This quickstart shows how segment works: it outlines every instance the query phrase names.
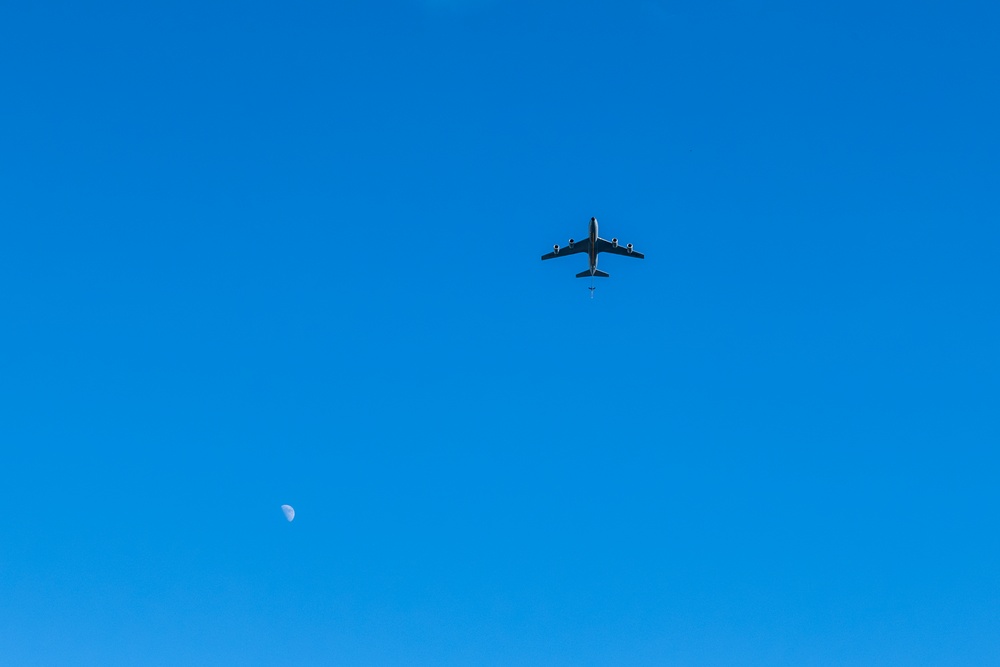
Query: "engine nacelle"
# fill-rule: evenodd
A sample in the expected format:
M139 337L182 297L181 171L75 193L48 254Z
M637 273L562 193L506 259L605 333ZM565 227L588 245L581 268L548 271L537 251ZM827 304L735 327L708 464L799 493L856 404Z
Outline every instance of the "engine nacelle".
M553 247L553 250L555 254L558 254L560 250L560 246L557 244L556 243Z
M633 245L630 243L626 245L626 249L629 254L631 254L633 251Z
M613 238L611 242L611 244L613 248L617 248L618 246L618 240L617 238Z
M573 248L575 243L574 239L570 238L568 241L568 247L572 249Z

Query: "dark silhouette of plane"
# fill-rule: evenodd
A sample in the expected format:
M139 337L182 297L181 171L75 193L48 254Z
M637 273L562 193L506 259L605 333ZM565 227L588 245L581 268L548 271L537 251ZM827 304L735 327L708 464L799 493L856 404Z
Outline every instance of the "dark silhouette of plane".
M579 278L588 277L609 277L609 274L597 269L597 255L603 252L643 259L645 255L634 250L632 243L620 246L616 237L609 241L598 237L598 220L593 216L590 221L589 237L583 241L577 242L571 238L568 242L568 247L562 248L558 245L553 245L553 252L544 255L540 258L544 260L584 252L588 253L590 269L575 275Z

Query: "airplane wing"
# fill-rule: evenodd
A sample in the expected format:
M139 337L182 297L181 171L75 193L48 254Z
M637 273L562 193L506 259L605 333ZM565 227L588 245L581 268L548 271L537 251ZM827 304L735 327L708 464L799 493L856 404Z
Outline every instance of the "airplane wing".
M590 239L588 238L575 242L572 248L568 247L560 247L558 252L551 252L541 257L542 260L545 260L583 252L589 252L590 244Z
M632 250L630 251L626 245L620 245L615 246L611 242L604 239L597 239L597 253L608 253L621 255L639 259L643 259L644 255L638 251Z

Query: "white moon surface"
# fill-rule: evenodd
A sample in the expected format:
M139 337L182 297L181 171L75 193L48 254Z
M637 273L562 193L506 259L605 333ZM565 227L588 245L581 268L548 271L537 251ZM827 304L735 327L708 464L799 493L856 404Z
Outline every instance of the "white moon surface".
M295 516L295 511L293 507L286 504L281 506L281 509L285 516L287 521L291 522Z

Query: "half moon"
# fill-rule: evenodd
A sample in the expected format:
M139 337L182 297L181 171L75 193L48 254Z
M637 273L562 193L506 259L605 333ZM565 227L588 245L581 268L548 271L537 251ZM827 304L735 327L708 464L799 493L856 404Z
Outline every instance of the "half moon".
M294 519L295 515L295 511L293 507L286 504L281 506L281 509L284 514L285 518L290 522Z

